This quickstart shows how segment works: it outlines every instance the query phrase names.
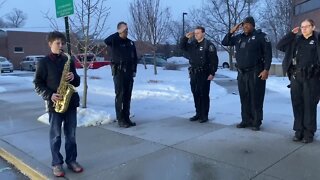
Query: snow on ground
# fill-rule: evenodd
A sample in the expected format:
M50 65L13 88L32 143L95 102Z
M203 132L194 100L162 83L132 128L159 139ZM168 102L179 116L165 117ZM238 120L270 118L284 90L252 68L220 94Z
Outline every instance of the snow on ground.
M168 58L167 61L168 63L181 64L188 64L189 62L189 60L183 57L170 57L172 58Z
M149 64L145 70L143 65L138 65L138 69L133 88L131 107L131 117L138 123L158 120L174 116L187 117L194 115L194 106L192 94L190 90L190 85L187 68L181 68L181 70L164 70L158 66L158 74L154 76L153 66ZM88 70L88 100L86 109L78 108L78 126L93 126L112 122L115 118L114 101L115 96L113 83L110 66L106 66L95 70ZM238 95L228 94L226 89L218 85L212 80L210 95L211 100L209 118L213 121L218 121L223 124L233 124L239 122L240 116L240 103ZM7 75L5 76L0 76L0 92L29 88L33 88L32 81L34 77L19 77ZM289 89L285 87L290 83L286 77L274 77L270 76L267 82L267 89L281 93L281 96L289 97ZM236 80L237 72L224 69L219 69L217 73L231 78ZM48 117L45 113L43 116L39 117L39 121L48 123ZM172 58L170 61L181 63L184 58ZM81 97L83 93L83 83L77 89ZM77 72L83 79L83 70L78 68ZM14 84L8 89L8 84ZM235 107L230 108L230 105ZM286 113L291 115L291 112Z
M17 78L16 76L11 76L11 74L5 74L1 75L0 76L0 83L1 81L0 89L0 93L3 92L17 90L27 89L33 87L32 80L33 82L33 79L29 77L21 77Z

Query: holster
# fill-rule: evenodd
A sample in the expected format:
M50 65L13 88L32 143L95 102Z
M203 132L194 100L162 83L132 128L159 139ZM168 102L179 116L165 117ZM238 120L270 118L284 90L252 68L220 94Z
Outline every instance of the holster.
M117 75L119 67L120 66L115 64L111 66L112 73L112 77L113 76Z

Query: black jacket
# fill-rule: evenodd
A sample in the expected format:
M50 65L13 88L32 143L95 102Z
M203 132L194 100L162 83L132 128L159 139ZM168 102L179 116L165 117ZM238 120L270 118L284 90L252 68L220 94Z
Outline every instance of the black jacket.
M279 41L276 47L279 50L286 53L283 61L282 64L283 71L284 75L289 73L289 69L292 64L293 54L294 56L294 50L297 42L302 35L297 35L292 32L289 32ZM320 63L320 33L315 31L314 30L314 34L316 39L317 46L317 50L319 61Z
M46 102L47 111L54 112L53 102L51 100L52 93L56 93L60 82L64 66L67 60L67 57L60 55L54 54L50 54L39 61L38 61L35 75L34 80L35 90ZM70 66L70 72L73 72L74 76L74 80L69 83L78 88L80 84L80 77L77 73L75 67L74 61L71 61ZM69 105L69 108L74 108L79 106L79 102L80 100L79 95L76 91L71 98Z
M118 32L111 35L104 40L104 41L106 45L111 47L112 51L112 59L111 61L113 65L120 65L127 68L128 70L132 70L133 73L136 73L137 69L137 57L136 48L134 42L127 38L126 39L122 39L119 35L119 33Z
M180 48L185 51L189 53L189 62L191 66L197 68L197 67L201 67L209 69L209 74L214 75L217 70L218 64L218 58L216 49L212 42L208 41L210 40L205 39L199 43L195 40L188 42L188 38L184 36L184 37L181 38L180 43Z
M226 34L226 35L222 41L222 45L227 46L235 46L236 51L236 55L237 65L239 69L246 68L250 68L256 66L260 64L263 64L265 70L269 70L271 65L272 57L272 50L270 41L266 34L264 33L260 30L254 30L251 34L247 35L243 33L236 35L234 35L230 33Z

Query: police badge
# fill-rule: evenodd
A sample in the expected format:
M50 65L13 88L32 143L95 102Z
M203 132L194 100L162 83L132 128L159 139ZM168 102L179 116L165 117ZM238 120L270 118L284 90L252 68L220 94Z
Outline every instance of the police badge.
M212 52L216 51L215 50L215 47L212 45L209 46L209 51Z
M266 34L265 36L265 40L266 42L270 42L270 40L268 36Z

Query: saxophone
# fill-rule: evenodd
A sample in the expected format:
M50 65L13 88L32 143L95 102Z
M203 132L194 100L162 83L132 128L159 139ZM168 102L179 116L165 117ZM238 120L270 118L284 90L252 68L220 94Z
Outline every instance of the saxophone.
M64 52L61 52L65 55L66 55L68 59L67 60L64 66L59 86L57 90L57 94L60 94L62 97L62 99L55 102L57 103L54 104L55 110L58 113L64 113L68 108L70 100L74 92L76 92L76 88L66 80L68 74L70 69L71 58L70 55Z

